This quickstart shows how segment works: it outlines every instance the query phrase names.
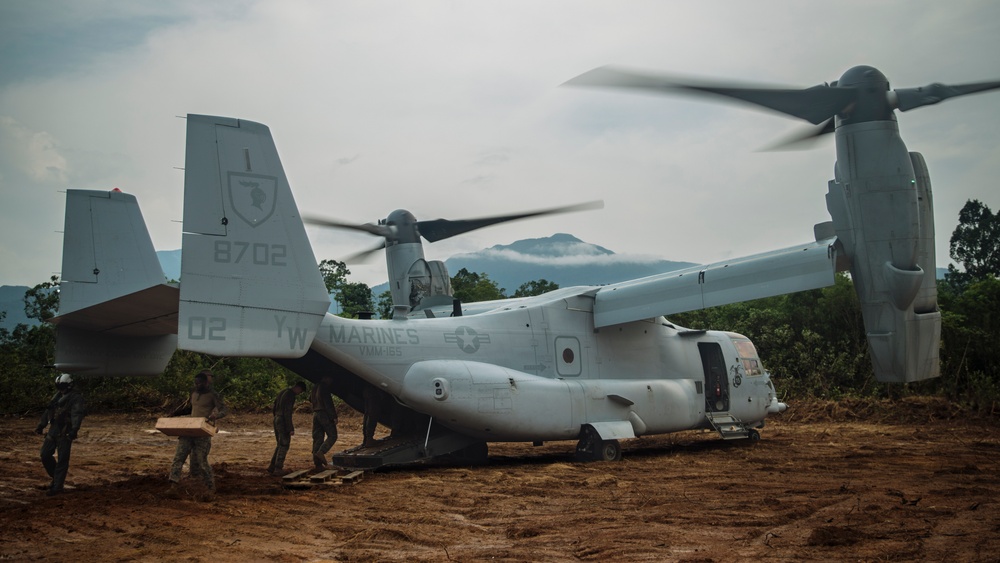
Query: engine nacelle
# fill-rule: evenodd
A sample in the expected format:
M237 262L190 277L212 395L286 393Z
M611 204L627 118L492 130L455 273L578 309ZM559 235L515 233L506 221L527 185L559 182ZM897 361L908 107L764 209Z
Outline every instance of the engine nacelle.
M836 165L836 178L828 183L827 206L861 303L876 379L886 382L909 382L939 376L940 314L937 310L936 297L933 208L929 175L922 157L916 153L908 153L899 136L896 121L879 121L837 127L837 154L851 154L849 168ZM896 174L885 176L884 170L894 170Z

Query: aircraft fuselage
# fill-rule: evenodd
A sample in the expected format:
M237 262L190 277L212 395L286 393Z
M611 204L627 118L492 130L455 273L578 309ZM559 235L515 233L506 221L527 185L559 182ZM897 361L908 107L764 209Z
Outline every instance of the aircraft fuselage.
M734 333L688 330L671 324L663 317L594 330L591 296L572 289L470 317L358 321L327 315L311 347L319 353L397 398L403 404L458 432L487 441L535 441L576 439L585 424L607 424L605 430L626 437L708 427L706 412L726 412L750 426L758 425L778 403L768 374L764 371L748 339Z

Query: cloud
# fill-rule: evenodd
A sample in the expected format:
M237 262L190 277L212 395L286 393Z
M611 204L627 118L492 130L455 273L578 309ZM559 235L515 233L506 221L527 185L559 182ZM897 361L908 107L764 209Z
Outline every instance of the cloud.
M184 114L201 113L250 119L270 126L298 205L337 219L369 221L404 207L420 218L468 218L604 199L605 210L494 227L426 247L430 259L560 231L627 252L702 263L779 248L810 239L813 224L828 219L824 198L835 158L832 138L811 152L755 153L800 124L788 118L710 101L558 86L580 73L608 63L684 75L803 86L834 80L854 64L876 65L899 87L1000 78L1000 63L985 55L1000 51L1000 3L985 0L951 4L922 0L804 4L793 1L682 3L637 0L624 10L618 4L588 0L496 3L437 0L392 4L365 1L307 2L173 0L157 3L53 0L49 2L4 2L0 8L0 42L5 70L0 78L0 115L6 116L0 186L5 198L5 236L57 230L63 214L58 189L118 187L139 197L156 248L172 249L180 246L184 156ZM965 200L975 198L1000 209L994 178L1000 176L1000 95L993 92L898 115L907 146L926 155L934 182L939 260L947 263L947 237ZM58 267L59 244L46 234L23 243L26 262L6 260L4 275L22 275L36 283ZM357 239L339 235L313 235L317 258L345 257L357 250ZM363 282L380 283L387 276L383 265L363 269ZM36 193L14 193L31 184Z
M53 136L43 131L33 131L25 127L9 116L0 116L0 169L8 174L13 171L12 178L19 178L32 184L24 188L50 184L65 184L68 179L67 162Z

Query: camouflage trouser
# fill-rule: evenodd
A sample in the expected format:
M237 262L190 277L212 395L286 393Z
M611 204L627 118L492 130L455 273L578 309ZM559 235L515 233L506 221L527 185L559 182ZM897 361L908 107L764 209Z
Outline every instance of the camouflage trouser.
M313 412L312 443L312 453L324 455L331 449L337 440L338 436L337 429L337 418L326 411Z
M177 449L171 467L169 479L175 483L180 481L182 468L185 461L190 454L190 472L191 476L202 474L206 485L210 490L214 490L214 476L208 458L211 447L211 437L192 437L180 436L178 440Z
M68 470L72 443L66 436L55 437L47 436L43 443L40 453L42 463L47 473L52 479L50 487L51 491L62 491ZM58 453L58 459L54 456Z
M287 427L284 421L279 415L274 418L274 431L277 444L276 448L270 463L269 470L275 471L282 470L286 455L290 446L291 436L292 429Z

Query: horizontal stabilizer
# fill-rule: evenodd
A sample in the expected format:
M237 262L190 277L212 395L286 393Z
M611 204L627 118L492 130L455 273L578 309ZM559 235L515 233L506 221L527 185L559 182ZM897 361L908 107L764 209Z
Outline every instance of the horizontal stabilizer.
M177 347L177 334L166 334L139 336L127 336L106 332L94 332L61 325L56 328L57 346L54 365L57 370L85 375L118 376L157 376L162 374Z
M304 355L329 307L330 300L269 130L262 124L228 118L188 115L187 138L178 344L183 349L219 355L296 358Z
M605 286L597 292L594 307L594 323L597 328L650 318L828 286L834 284L836 268L835 237L816 242L704 266L699 266Z
M177 334L177 322L179 291L175 285L161 284L146 289L55 317L50 321L57 326L126 336L173 335Z

